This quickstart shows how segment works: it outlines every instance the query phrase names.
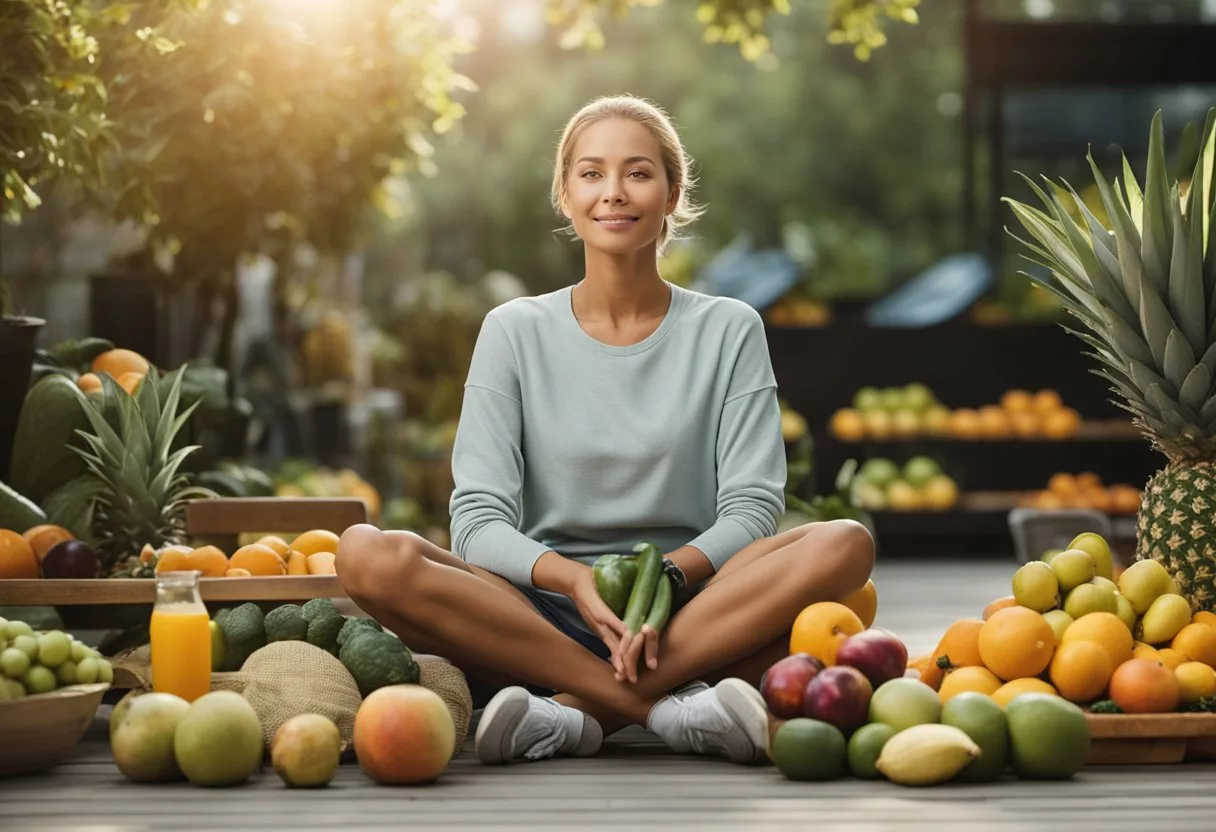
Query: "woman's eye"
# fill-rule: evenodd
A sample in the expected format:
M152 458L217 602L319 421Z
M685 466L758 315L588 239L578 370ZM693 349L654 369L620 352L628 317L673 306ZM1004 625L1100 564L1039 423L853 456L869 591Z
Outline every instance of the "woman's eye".
M588 178L594 176L598 176L598 171L589 170L582 173L582 178Z

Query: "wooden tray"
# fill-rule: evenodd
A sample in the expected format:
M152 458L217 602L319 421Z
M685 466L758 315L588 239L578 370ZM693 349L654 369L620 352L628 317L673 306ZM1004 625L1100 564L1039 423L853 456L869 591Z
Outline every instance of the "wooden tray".
M155 579L121 579L14 579L0 580L0 605L48 605L61 606L131 604L152 604L155 600ZM292 601L319 598L345 597L345 593L335 575L292 575L286 576L231 578L201 578L200 591L203 601Z
M1139 715L1086 713L1091 735L1091 749L1088 765L1121 765L1176 764L1188 760L1216 760L1216 714L1202 713L1180 713Z

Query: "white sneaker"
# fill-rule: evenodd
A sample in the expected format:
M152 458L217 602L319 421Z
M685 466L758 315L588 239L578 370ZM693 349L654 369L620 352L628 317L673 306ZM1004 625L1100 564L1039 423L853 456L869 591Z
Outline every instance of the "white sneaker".
M737 763L756 763L765 760L768 736L768 716L763 698L753 687L741 679L731 678L720 681L716 686L685 696L668 695L653 706L646 727L659 736L675 752L724 756Z
M558 756L591 756L598 752L603 738L601 727L596 720L577 710L562 705L551 698L533 695L523 687L514 686L503 689L484 708L475 736L475 754L482 763L495 764L521 760L536 760Z

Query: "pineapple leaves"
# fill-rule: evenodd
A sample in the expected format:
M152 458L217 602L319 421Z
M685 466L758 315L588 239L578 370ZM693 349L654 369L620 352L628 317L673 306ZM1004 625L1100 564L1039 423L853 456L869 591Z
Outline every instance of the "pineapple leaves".
M1209 238L1210 222L1213 211L1213 176L1216 171L1216 106L1208 110L1197 160L1192 176L1190 189L1188 195L1188 213L1194 212L1197 200L1202 228L1202 237L1199 245L1201 251L1207 249Z
M1196 354L1200 353L1206 348L1207 312L1204 300L1204 280L1202 270L1202 251L1200 245L1202 213L1191 210L1189 219L1183 217L1181 204L1177 199L1172 204L1173 248L1169 270L1169 308L1182 334Z
M1133 308L1139 308L1143 267L1140 251L1141 243L1139 227L1133 220L1133 216L1139 216L1140 210L1139 205L1130 215L1128 208L1114 194L1090 152L1087 157L1101 197L1114 231L1124 291ZM1130 177L1133 185L1135 181L1128 168L1124 176Z
M1141 297L1140 316L1141 329L1157 366L1163 366L1165 359L1165 350L1167 337L1171 331L1177 329L1175 322L1157 293L1146 288Z
M1164 144L1162 114L1159 109L1153 117L1150 134L1142 220L1142 258L1147 282L1159 292L1164 293L1167 287L1166 282L1169 271L1169 261L1172 244L1172 227L1169 223L1170 189L1164 154Z
M1142 220L1144 197L1135 175L1125 154L1122 154L1122 160L1124 176L1123 185L1127 200L1127 212L1131 217L1138 235L1142 233Z
M1181 390L1184 381L1196 365L1196 361L1194 353L1178 331L1172 331L1167 335L1163 368L1164 375L1173 385Z
M1202 408L1208 401L1212 383L1212 375L1209 369L1202 363L1198 363L1189 372L1180 387L1180 400L1188 407L1202 415Z

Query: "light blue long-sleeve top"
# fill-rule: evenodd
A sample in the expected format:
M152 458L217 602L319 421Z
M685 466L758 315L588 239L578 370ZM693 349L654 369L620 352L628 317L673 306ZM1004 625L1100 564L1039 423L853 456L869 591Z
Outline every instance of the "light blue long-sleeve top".
M637 542L650 541L666 553L688 544L704 553L716 570L749 543L775 534L784 506L786 464L775 381L761 316L743 301L700 294L669 283L672 298L661 325L645 340L629 346L606 345L583 331L572 311L570 286L543 295L512 300L491 311L483 322L470 364L452 459L455 488L450 501L452 545L456 555L522 586L531 586L534 563L548 550L589 563L603 553L629 553Z

